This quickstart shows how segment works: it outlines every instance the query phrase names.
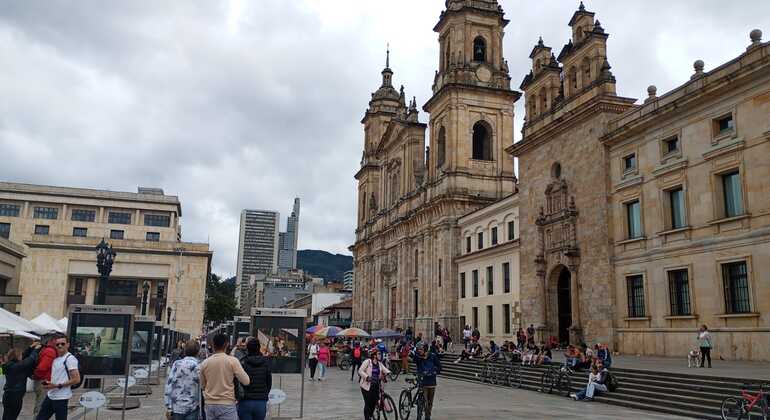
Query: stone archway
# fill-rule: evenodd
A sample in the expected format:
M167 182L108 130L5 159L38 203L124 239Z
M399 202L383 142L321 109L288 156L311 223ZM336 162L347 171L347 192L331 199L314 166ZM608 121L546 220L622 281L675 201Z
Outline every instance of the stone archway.
M549 310L547 314L548 320L548 328L561 344L565 344L570 343L573 339L572 335L574 328L574 319L573 314L575 309L573 304L575 291L573 289L573 274L566 265L559 264L552 269L548 278L547 286L548 292L547 294Z

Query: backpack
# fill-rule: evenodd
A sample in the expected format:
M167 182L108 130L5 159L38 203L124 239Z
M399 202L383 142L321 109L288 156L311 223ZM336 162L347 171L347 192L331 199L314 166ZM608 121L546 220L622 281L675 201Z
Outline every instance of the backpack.
M608 371L607 374L608 375L607 380L607 387L610 392L613 392L617 390L619 386L619 382L616 376L612 374Z
M65 358L64 363L63 361L64 368L68 378L68 380L71 380L70 374L66 364L69 357L75 357L76 361L77 359L80 366L79 360L76 357L71 354L68 354ZM71 391L72 390L77 389L81 387L84 381L84 375L80 375L80 377L79 382L70 386Z
M353 351L353 357L357 359L360 359L361 357L361 351L360 347L356 347Z

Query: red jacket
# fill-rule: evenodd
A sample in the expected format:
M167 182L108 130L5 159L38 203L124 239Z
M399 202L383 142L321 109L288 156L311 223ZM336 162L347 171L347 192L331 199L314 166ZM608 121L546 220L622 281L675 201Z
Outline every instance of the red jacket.
M38 380L44 380L51 381L52 362L57 358L57 352L55 348L51 346L45 346L39 353L37 365L33 373L33 379Z

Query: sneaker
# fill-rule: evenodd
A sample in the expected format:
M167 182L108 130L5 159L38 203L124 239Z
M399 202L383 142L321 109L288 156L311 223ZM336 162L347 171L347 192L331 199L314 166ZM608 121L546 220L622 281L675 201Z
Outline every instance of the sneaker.
M460 359L458 359L453 362L456 364L458 364L460 361Z
M569 397L575 399L573 400L577 400L577 397L575 393L571 393L570 392Z
M582 400L588 402L593 401L593 398L591 397L587 397Z

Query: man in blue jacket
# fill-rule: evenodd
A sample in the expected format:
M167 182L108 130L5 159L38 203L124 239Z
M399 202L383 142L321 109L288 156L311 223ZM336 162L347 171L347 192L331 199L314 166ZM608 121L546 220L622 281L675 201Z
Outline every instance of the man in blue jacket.
M428 351L428 344L424 344L417 348L416 352L412 357L417 369L417 375L423 379L421 383L425 399L425 420L430 420L431 416L434 397L437 384L436 379L441 370L441 364L438 355L432 352Z

